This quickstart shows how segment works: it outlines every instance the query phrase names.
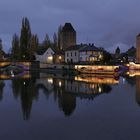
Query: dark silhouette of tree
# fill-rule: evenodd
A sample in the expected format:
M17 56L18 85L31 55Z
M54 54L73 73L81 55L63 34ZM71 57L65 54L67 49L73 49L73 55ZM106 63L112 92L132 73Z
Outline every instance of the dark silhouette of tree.
M105 63L109 63L112 59L112 57L110 53L106 51L103 51L103 58L102 62Z
M61 24L58 28L58 37L57 46L59 49L60 51L61 49L60 45L61 41L61 34L62 30L62 26Z
M5 55L5 52L3 50L2 40L0 38L0 60L4 60L3 59Z
M0 102L3 98L3 90L5 86L5 85L4 81L0 81Z
M0 38L0 51L3 50L2 40Z
M62 94L58 96L58 103L60 110L61 110L65 113L63 114L68 117L68 116L72 115L72 114L74 111L76 107L76 96L69 94L68 94L63 91L63 93Z
M51 46L51 41L48 34L46 33L43 43L43 46L47 48Z
M23 118L24 120L28 120L30 119L30 115L32 107L32 104L34 99L36 100L38 97L38 91L36 85L36 79L32 78L30 79L13 79L12 82L12 87L14 96L17 100L18 97L20 97L21 105L23 114Z
M53 38L53 45L58 51L57 46L57 37L56 33L54 33Z
M13 36L12 43L12 47L11 51L12 59L17 60L21 59L20 58L20 52L21 54L20 49L19 39L18 35L14 34Z
M37 35L33 35L32 34L31 39L28 51L29 53L30 58L29 56L30 61L31 60L34 60L35 56L34 56L36 51L37 51L39 44L39 40Z
M28 45L30 45L31 37L31 32L29 20L25 17L25 18L22 19L22 25L20 38L20 42L21 56L22 60L26 60L29 59L29 55L28 50L30 46Z
M135 57L136 55L136 48L133 46L126 51L126 53L129 55L127 56Z

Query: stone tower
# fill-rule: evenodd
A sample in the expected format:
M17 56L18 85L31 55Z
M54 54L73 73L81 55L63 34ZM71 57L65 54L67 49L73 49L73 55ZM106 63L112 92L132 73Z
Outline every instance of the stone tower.
M65 23L65 24L62 29L60 37L60 49L63 50L64 50L70 46L76 45L76 32L72 25L70 24L72 23Z
M139 63L140 65L140 33L138 36L137 34L136 41L136 63Z

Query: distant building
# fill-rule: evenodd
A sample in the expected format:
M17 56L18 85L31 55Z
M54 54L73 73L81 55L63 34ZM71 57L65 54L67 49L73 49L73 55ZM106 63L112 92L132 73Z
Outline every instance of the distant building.
M53 57L55 53L55 51L51 48L49 46L49 48L45 50L46 49L38 51L36 55L35 56L37 61L40 61L42 63L47 63L52 64L53 62Z
M103 58L103 51L99 48L95 47L94 44L90 45L92 44L86 45L88 44L83 44L79 45L76 45L68 47L65 51L65 62L68 63L77 63L81 62L86 63L98 62L102 60Z
M82 48L79 52L80 62L97 62L102 60L103 58L103 51L95 46L94 45L94 44L90 45L84 45L86 46Z
M65 51L65 62L68 63L78 63L79 61L79 50L80 50L82 46L79 45L76 45L68 47Z
M65 63L63 62L65 61L64 58L65 54L64 51L56 51L55 55L54 56L54 63L59 64Z
M136 49L133 45L132 47L128 49L126 53L127 53L128 57L128 62L136 62Z
M136 41L136 63L140 63L140 33L138 36L137 34Z
M65 25L64 25L60 34L60 48L61 50L65 50L66 49L70 46L76 45L76 32L72 25L70 24L72 23L65 23Z

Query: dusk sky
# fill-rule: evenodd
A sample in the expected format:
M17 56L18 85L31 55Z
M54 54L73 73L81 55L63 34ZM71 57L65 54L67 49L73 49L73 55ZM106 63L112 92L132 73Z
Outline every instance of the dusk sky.
M129 48L133 45L135 45L135 39L136 35L140 32L140 18L139 14L140 0L69 0L71 1L63 0L0 0L0 36L3 41L4 50L8 51L11 46L12 35L15 33L20 34L21 24L22 18L26 17L29 19L32 31L32 33L37 33L41 43L44 37L47 32L52 38L53 33L57 31L59 24L64 25L65 22L71 22L73 26L77 32L77 43L94 43L98 47L103 47L108 50L114 51L119 44L122 51L124 51Z

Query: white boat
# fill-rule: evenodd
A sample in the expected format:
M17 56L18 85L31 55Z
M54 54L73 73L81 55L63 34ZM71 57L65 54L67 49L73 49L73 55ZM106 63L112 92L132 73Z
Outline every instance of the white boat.
M119 72L119 66L114 66L100 65L75 65L75 69L79 72L81 73L94 74L114 74Z

